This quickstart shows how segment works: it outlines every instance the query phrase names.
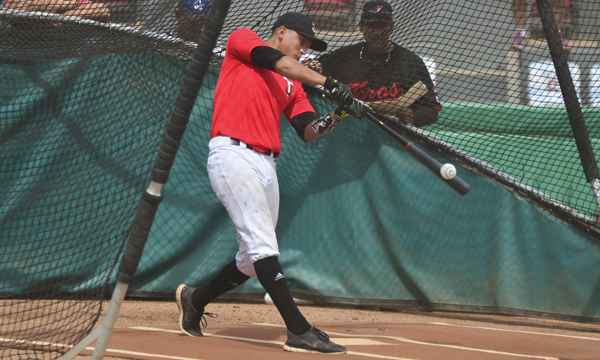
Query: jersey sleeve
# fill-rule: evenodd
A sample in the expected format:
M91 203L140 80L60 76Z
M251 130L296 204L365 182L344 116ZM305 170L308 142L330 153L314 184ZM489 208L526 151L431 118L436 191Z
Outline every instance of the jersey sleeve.
M419 61L418 62L418 69L415 73L419 75L417 81L422 81L425 86L427 87L428 91L423 97L415 102L411 108L426 107L431 108L435 110L442 110L442 107L437 97L436 90L428 70L425 64L421 58L415 55L415 62Z
M240 29L233 32L228 39L226 51L233 57L238 59L243 62L252 63L252 50L260 46L270 46L260 39L256 33L249 29Z
M274 71L274 61L286 55L278 50L268 46L259 46L254 48L251 52L251 59L253 64L260 67L265 68L269 70Z
M296 116L306 112L315 112L307 97L305 92L300 82L294 81L293 83L294 95L292 98L292 100L285 109L284 113L287 119L290 120Z

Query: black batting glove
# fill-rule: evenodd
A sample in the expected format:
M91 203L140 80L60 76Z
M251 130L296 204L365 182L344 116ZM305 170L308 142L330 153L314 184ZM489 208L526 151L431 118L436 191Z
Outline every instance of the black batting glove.
M353 99L352 92L350 88L346 85L330 77L325 80L324 88L331 92L335 96L336 96L339 101L344 104L351 104Z
M335 111L335 115L340 118L344 118L348 116L352 116L359 119L362 118L367 109L365 104L359 100L353 99L351 105L345 104L339 107Z

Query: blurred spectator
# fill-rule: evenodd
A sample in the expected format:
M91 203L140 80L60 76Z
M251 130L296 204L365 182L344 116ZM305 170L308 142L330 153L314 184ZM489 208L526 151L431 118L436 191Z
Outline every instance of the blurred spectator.
M35 11L73 16L99 21L106 22L110 20L110 10L102 3L95 3L90 0L6 0L3 7L16 10Z
M210 0L185 0L180 2L179 6L175 10L175 14L177 21L175 28L175 33L173 35L182 38L183 40L196 42L200 35L206 21L210 7Z
M390 4L382 0L376 0L365 3L362 10L359 26L365 41L360 43L344 47L322 56L317 60L307 62L308 67L327 76L334 78L350 86L356 99L369 102L394 100L399 98L417 82L422 81L428 91L423 97L416 101L409 107L402 108L396 113L396 117L402 122L420 127L435 123L438 119L438 113L442 108L436 96L434 85L427 68L422 59L417 55L393 42L389 39L394 27L392 8Z
M317 24L321 31L325 30L342 31L347 31L354 21L355 15L352 10L354 6L354 0L304 0L304 13L312 18L315 23Z
M535 4L535 0L513 0L512 5L512 9L514 16L516 28L511 41L511 48L515 50L522 50L527 38L526 23L526 19L527 5L531 4L537 11L537 5ZM564 38L562 32L563 18L565 7L568 7L568 0L551 0L551 3L555 20L557 24L561 38L562 44L566 51L570 51L571 47Z

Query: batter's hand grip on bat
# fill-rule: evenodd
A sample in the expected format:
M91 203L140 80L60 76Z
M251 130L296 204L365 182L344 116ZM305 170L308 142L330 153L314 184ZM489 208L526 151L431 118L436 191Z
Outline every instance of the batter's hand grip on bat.
M369 107L366 107L367 110L365 114L366 117L400 144L414 157L445 183L460 195L463 196L469 192L470 188L469 184L457 176L449 180L443 178L440 172L440 170L443 165L423 151L417 147L413 145L407 140L392 129L376 118L372 111Z
M326 89L333 95L337 98L337 100L343 104L347 104L348 105L352 104L353 99L352 90L347 85L336 80L330 77L328 77L325 82L324 87Z

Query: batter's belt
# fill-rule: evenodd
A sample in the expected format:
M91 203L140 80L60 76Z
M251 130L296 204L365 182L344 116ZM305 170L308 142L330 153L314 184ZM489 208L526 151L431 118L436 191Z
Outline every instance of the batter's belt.
M246 142L246 148L257 153L265 155L270 156L273 154L272 150L268 150L265 152L261 152L255 149L248 144ZM234 138L230 138L231 144L232 145L239 146L242 142L239 140Z

